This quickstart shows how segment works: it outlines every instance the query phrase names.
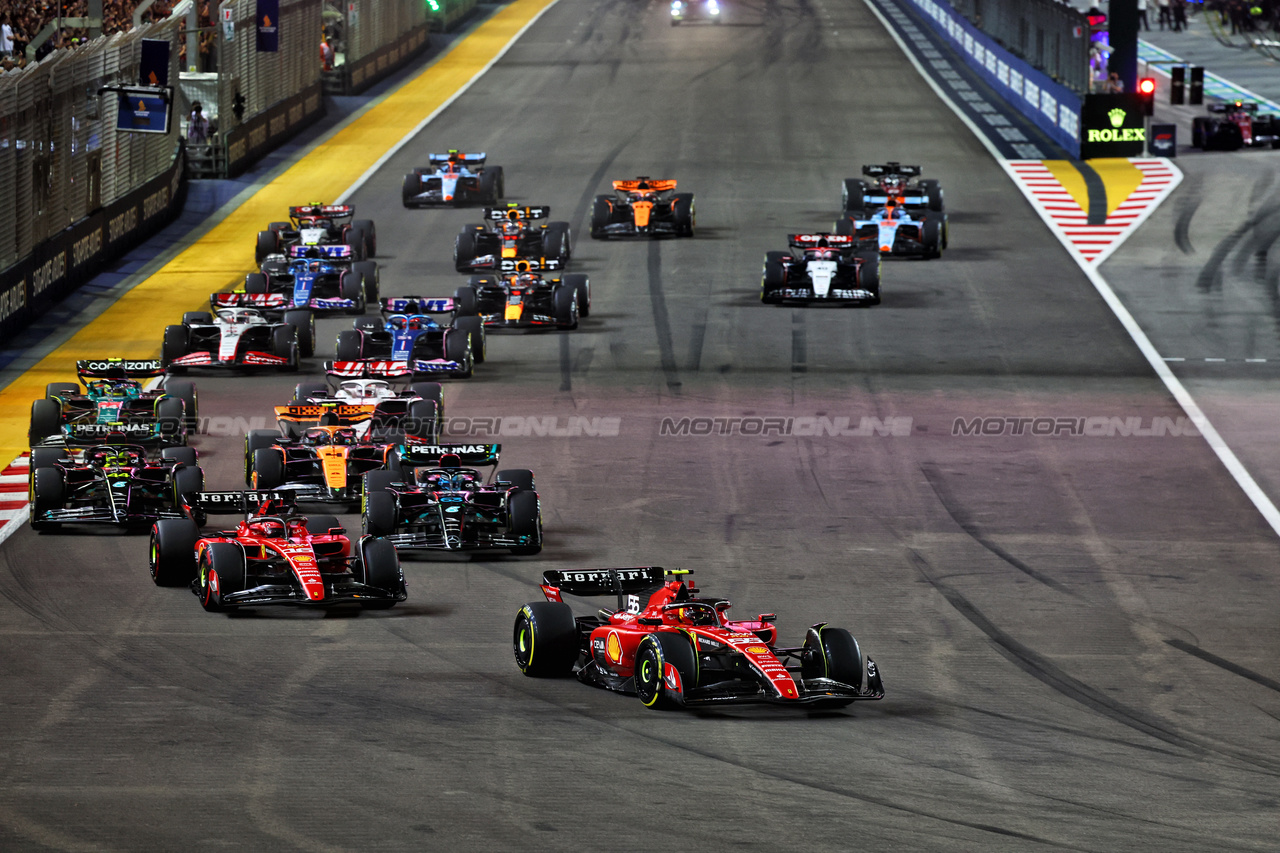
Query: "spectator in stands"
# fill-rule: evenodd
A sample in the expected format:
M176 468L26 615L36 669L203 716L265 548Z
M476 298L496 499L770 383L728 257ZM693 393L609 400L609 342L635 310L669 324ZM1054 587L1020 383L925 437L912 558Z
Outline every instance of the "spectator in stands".
M192 109L188 120L187 139L188 145L208 145L209 121L204 115L202 105L198 100L192 103Z
M320 57L323 71L332 71L334 62L334 50L329 41L328 37L324 36L320 44Z
M14 51L14 33L7 14L0 14L0 56L7 57Z

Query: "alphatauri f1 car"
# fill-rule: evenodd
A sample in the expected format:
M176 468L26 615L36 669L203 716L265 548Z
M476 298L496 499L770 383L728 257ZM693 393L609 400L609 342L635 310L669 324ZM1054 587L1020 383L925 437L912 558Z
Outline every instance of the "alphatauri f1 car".
M767 304L780 304L788 302L861 304L880 304L880 254L876 251L858 254L856 238L852 236L820 233L789 236L790 252L770 252L766 254L762 275L761 300Z
M637 696L648 707L766 703L818 707L841 707L855 701L882 699L885 692L879 670L848 631L821 622L809 627L801 647L778 646L773 613L746 620L728 619L729 600L698 596L699 590L684 579L689 571L640 568L545 571L541 587L547 601L527 603L516 615L513 632L513 649L517 665L525 675L548 677L575 675L583 683ZM562 598L565 594L577 596L616 595L616 610L601 608L594 616L576 616Z

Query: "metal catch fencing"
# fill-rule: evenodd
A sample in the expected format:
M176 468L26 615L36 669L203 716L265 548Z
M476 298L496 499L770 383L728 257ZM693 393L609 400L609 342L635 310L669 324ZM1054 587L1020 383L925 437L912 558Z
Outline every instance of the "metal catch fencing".
M169 169L178 153L175 135L115 132L116 95L98 93L104 86L137 84L142 39L163 39L172 42L170 80L177 80L177 47L181 22L171 19L98 39L77 49L56 51L34 66L0 75L0 200L0 270L7 269L30 254L38 245L100 208L106 206Z
M1089 92L1090 28L1085 14L1057 0L949 0L951 6L977 28L993 38L1003 47L1073 91L1082 94Z

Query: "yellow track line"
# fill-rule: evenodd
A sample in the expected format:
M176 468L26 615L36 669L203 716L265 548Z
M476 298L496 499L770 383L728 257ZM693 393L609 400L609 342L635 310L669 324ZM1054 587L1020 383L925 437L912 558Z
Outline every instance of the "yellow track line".
M26 450L31 400L42 397L47 382L75 380L75 360L95 357L156 358L165 326L179 321L182 311L206 308L208 295L238 282L251 270L256 233L270 221L286 218L288 205L314 200L332 201L349 188L403 136L448 101L502 52L520 31L556 0L513 0L421 73L312 149L286 171L254 194L199 240L121 298L62 345L0 392L0 459L9 460Z

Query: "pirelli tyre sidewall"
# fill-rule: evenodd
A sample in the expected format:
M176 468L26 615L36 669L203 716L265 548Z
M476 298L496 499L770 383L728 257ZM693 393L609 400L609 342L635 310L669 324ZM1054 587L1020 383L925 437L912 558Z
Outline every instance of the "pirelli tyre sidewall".
M208 544L200 554L198 577L201 602L206 611L217 612L235 609L224 603L225 595L244 590L246 581L246 561L244 552L238 545L227 542L216 542Z
M644 637L638 646L635 659L634 683L637 696L647 708L671 708L683 705L683 691L697 685L697 660L690 637L683 633L660 631ZM668 682L668 667L672 668L678 681L678 688Z
M530 677L563 677L571 674L578 655L578 629L570 607L560 602L543 601L528 603L517 612L513 628L513 651L516 662L523 674Z

